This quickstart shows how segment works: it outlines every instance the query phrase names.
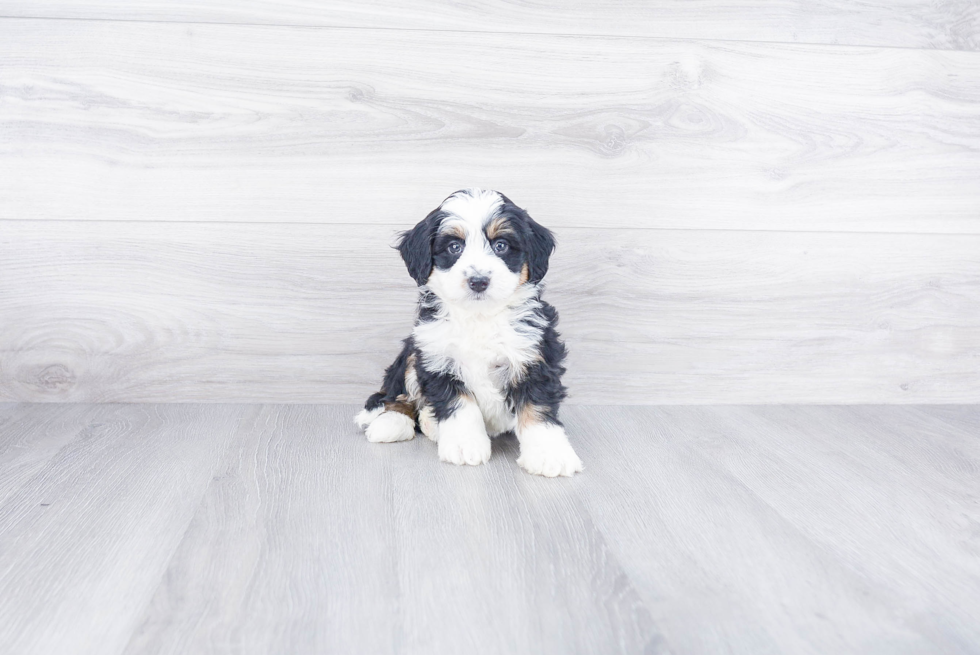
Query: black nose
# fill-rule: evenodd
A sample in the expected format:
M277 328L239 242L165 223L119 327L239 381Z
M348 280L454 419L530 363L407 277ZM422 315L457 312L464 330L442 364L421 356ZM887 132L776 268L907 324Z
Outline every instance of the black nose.
M487 277L472 277L468 279L468 286L475 292L479 293L485 291L488 287L491 280Z

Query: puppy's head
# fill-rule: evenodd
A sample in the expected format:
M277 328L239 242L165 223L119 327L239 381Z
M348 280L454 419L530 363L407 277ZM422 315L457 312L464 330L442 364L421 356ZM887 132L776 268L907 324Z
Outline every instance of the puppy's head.
M425 285L444 301L456 304L491 305L505 303L523 284L537 284L544 277L555 242L551 232L537 223L522 209L498 192L475 189L466 189L454 193L411 230L403 234L398 247L410 273L419 285Z

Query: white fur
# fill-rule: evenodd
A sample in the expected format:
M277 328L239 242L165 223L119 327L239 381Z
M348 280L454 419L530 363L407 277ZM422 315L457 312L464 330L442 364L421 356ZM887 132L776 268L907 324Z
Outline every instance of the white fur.
M405 379L406 393L410 401L417 405L421 399L421 391L416 370L414 365L409 365L406 369Z
M493 252L484 232L484 225L502 203L500 195L495 192L471 189L451 196L440 207L452 215L442 221L441 230L453 227L461 228L466 236L463 252L450 269L446 270L433 269L427 282L428 288L444 301L458 308L481 312L497 311L510 302L513 295L521 284L519 272L510 271L504 261ZM475 276L489 277L490 283L485 292L477 295L468 287L468 279Z
M572 448L562 427L558 425L543 423L536 423L517 431L520 448L520 456L516 462L528 473L542 475L547 477L570 476L583 470L583 464Z
M404 414L392 411L383 411L367 426L365 433L368 441L376 443L386 443L410 440L415 437L415 424L413 420Z
M416 374L410 366L405 379L407 397L417 406L419 428L431 440L437 442L440 460L459 465L479 465L487 462L491 454L490 437L514 429L522 446L518 464L528 472L550 477L571 475L584 469L560 426L540 422L522 428L505 402L505 387L517 381L540 355L539 348L546 321L538 315L540 286L521 281L521 274L510 271L504 261L494 253L484 233L485 222L496 213L504 199L496 192L472 189L454 194L440 208L449 214L440 229L459 228L465 236L463 251L449 270L434 269L421 291L424 299L429 291L441 301L434 319L415 326L412 337L423 358L414 365L453 376L463 381L469 396L461 398L459 407L445 421L436 421L432 407L424 404ZM379 409L360 412L355 420L365 430L369 441L399 441L414 438L414 422L403 414ZM490 278L486 291L476 294L467 283L474 276Z
M538 306L534 286L525 285L511 297L513 304L482 312L445 303L433 321L421 323L414 328L413 337L423 356L423 364L427 370L449 373L461 379L476 401L484 417L487 433L495 435L516 428L516 419L505 403L504 390L507 383L522 375L525 368L537 357L543 326L537 319L529 325L520 323L518 319L526 317L538 318L532 312Z
M419 324L412 334L424 358L423 364L428 370L452 374L462 380L475 399L484 417L487 433L494 435L514 429L517 420L505 405L504 390L507 383L516 380L537 356L544 324L534 312L541 305L537 299L540 289L536 284L521 283L520 274L510 271L502 259L494 254L484 232L484 225L503 202L499 193L477 189L469 189L452 195L440 207L452 216L444 220L441 229L454 226L461 228L466 236L463 253L449 270L433 270L425 287L443 301L435 321ZM468 288L468 279L475 275L489 277L490 284L484 293L478 295Z
M363 430L367 428L384 410L383 406L380 406L372 410L362 409L354 418L355 423L359 428Z
M438 451L440 460L458 465L479 465L487 462L491 454L491 443L484 426L484 420L479 408L473 402L463 397L457 410L448 418L440 423L438 429Z
M423 434L432 441L438 442L438 432L437 430L438 424L435 417L433 407L426 405L419 410L418 417L419 426Z

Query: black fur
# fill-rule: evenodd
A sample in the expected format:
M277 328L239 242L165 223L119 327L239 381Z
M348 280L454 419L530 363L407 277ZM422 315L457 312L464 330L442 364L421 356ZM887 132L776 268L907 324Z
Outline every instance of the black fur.
M517 413L529 403L542 409L545 421L561 425L558 414L560 404L567 396L567 390L560 380L566 370L563 365L566 354L566 348L557 331L558 314L554 307L544 301L537 313L547 321L539 348L543 360L529 367L525 375L517 384L508 386L504 391L508 406ZM372 395L365 404L366 409L371 410L381 406L386 402L393 402L401 395L406 394L405 381L406 366L410 355L414 353L416 358L416 372L422 396L433 408L436 419L441 421L452 415L456 408L458 398L466 392L463 382L450 375L426 370L422 362L422 353L415 347L412 337L408 337L397 359L386 369L381 391ZM430 321L437 310L437 301L434 296L421 303L417 322Z
M372 410L381 406L386 402L395 402L399 395L406 394L405 377L408 359L414 350L414 346L411 336L403 340L403 349L393 363L386 369L380 391L370 396L365 404L365 409Z
M441 421L452 415L456 408L458 398L465 393L465 387L461 381L449 375L430 372L421 365L416 365L416 372L422 395L433 408L436 419ZM382 406L387 402L395 402L398 397L406 393L405 376L408 359L414 352L417 362L422 362L422 355L414 345L412 337L408 337L404 342L403 349L394 362L386 369L381 391L371 395L365 404L365 409L372 410Z
M497 214L507 217L518 232L517 245L524 255L524 259L529 265L530 283L537 283L541 281L548 271L549 259L555 248L556 241L551 231L534 221L526 211L516 205L508 198L502 194L503 204ZM510 270L519 270L514 267Z
M552 232L534 221L526 211L501 194L502 204L494 217L503 216L511 225L515 235L504 237L510 247L507 253L501 256L510 270L516 272L527 262L529 270L529 282L538 283L544 278L548 270L550 256L555 249L556 241ZM450 269L460 255L449 253L448 246L457 239L449 235L437 235L440 222L449 215L438 207L431 212L411 230L402 233L397 247L410 274L420 287L426 283L434 266L441 269Z
M397 247L410 274L420 287L426 283L431 273L433 262L433 242L440 223L446 214L439 209L435 209L411 230L402 233Z
M557 331L558 314L552 306L542 301L537 313L546 323L539 346L541 360L530 366L520 381L504 390L508 405L512 411L519 412L529 404L540 408L543 420L560 425L558 409L568 392L561 382L566 349ZM365 409L372 410L406 393L405 374L410 356L415 355L415 368L422 396L433 409L436 420L441 421L451 416L458 406L458 398L466 393L465 383L451 375L427 371L422 354L409 336L395 361L386 369L381 391L372 395L365 404ZM555 238L551 232L536 222L522 209L502 194L503 204L494 217L503 216L509 222L510 234L501 237L509 246L505 253L499 254L510 270L516 272L527 263L530 283L539 283L547 273L549 259L555 247ZM397 247L411 276L421 287L426 284L434 266L441 269L449 269L460 255L448 252L449 244L457 239L449 235L438 235L439 225L448 214L437 208L411 230L403 232ZM424 291L419 298L416 324L435 320L441 302L432 292Z
M462 381L448 374L428 371L423 364L416 367L421 392L427 404L432 406L436 420L442 421L451 416L457 408L459 399L466 391ZM422 362L421 352L417 352L417 362Z
M437 296L430 291L425 291L419 295L416 320L416 324L429 322L435 320L440 308L440 302Z
M557 331L558 314L554 307L542 301L542 305L538 313L548 321L539 347L542 360L531 366L520 381L506 390L506 396L509 407L514 411L518 412L527 405L535 405L544 411L543 418L549 422L562 425L558 418L559 405L567 396L567 389L561 384L561 378L566 370L563 364L566 354L566 349Z

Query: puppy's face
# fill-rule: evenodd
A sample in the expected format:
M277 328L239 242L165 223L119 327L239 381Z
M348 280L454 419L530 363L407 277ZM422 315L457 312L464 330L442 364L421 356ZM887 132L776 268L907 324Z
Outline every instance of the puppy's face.
M554 240L550 232L531 219L529 215L498 192L469 189L454 193L412 230L404 234L399 249L410 273L420 285L425 285L445 302L458 305L488 308L506 303L521 285L540 282L547 270L549 257L554 247Z

